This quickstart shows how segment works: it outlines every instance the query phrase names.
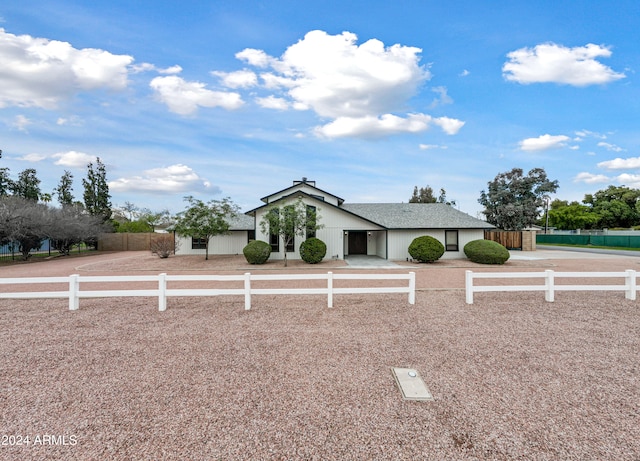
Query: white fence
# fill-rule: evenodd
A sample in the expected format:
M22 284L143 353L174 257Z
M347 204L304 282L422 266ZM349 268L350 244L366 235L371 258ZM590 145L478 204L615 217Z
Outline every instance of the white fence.
M66 277L12 278L0 278L0 285L27 284L68 284L68 290L53 291L0 293L0 298L22 299L45 298L69 298L69 310L79 310L79 298L130 297L158 297L159 311L165 311L167 306L167 297L194 296L243 295L245 302L245 310L251 309L251 295L302 294L320 294L327 295L329 308L333 308L333 298L334 294L407 293L409 304L415 304L415 273L401 274L335 274L329 272L324 274L253 275L249 273L242 275L169 275L165 274L136 276L81 276L76 274ZM293 281L296 280L326 280L326 286L315 288L252 288L252 281ZM157 288L146 289L87 290L81 290L81 283L129 283L131 282L156 282ZM334 280L408 280L408 286L344 287L334 287ZM167 282L244 282L241 288L168 288Z
M549 269L542 272L482 272L476 273L467 270L465 276L466 304L473 304L473 294L479 292L536 291L545 291L545 301L554 302L556 291L624 291L626 299L636 300L636 281L637 273L633 270L627 270L623 272L555 272ZM623 278L625 284L609 285L580 285L558 284L554 282L559 278ZM474 279L513 279L516 278L540 278L544 279L544 285L474 285Z

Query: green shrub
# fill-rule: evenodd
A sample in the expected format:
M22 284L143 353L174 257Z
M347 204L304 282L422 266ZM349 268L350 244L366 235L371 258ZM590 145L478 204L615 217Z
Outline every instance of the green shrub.
M493 241L480 239L469 242L465 245L464 250L465 255L473 262L484 264L504 264L510 257L509 251L505 247L498 243Z
M264 264L268 259L271 253L271 247L268 243L259 240L255 240L248 243L243 249L243 253L248 263L253 264Z
M442 243L433 237L427 236L422 236L414 239L410 245L408 251L412 258L420 262L433 262L439 259L444 253L445 249Z
M300 246L300 255L303 260L307 263L314 264L321 262L324 257L326 253L327 248L325 243L321 240L317 238L313 237L304 241Z

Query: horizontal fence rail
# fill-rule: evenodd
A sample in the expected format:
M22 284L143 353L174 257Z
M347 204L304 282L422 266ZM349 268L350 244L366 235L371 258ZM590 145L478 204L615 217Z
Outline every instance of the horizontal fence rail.
M0 298L19 299L69 298L69 310L79 310L79 299L84 298L135 297L158 297L158 311L166 311L168 297L193 297L228 295L244 295L245 310L251 310L251 295L308 294L316 294L327 295L329 309L333 307L333 295L339 294L398 293L407 293L409 304L415 304L415 273L401 274L336 274L329 272L325 274L254 275L248 272L242 275L169 275L165 274L136 276L81 276L76 274L65 277L11 278L0 278L0 285L35 284L65 284L66 290L50 291L0 292ZM294 281L297 280L326 280L326 286L314 288L257 288L251 284L256 281ZM81 290L81 283L113 283L122 284L132 282L153 282L157 288L141 289ZM408 286L344 287L334 287L334 280L408 280ZM241 282L239 288L168 288L168 282Z
M546 270L542 272L475 272L467 270L465 276L466 304L473 304L474 293L481 292L535 291L544 291L546 302L554 302L556 291L624 291L626 299L636 300L636 287L637 273L634 269L618 272L556 272L552 270ZM608 285L579 285L555 284L557 278L620 278L624 279L624 284ZM517 278L536 279L543 279L544 284L534 285L474 285L474 279L515 279Z

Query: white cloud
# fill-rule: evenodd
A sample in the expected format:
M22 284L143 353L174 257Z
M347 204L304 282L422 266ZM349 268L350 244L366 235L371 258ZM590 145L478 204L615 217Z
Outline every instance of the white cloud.
M574 178L574 182L583 182L588 184L605 183L610 181L611 179L605 175L599 174L598 175L585 172L581 172Z
M66 151L68 152L63 152L52 155L53 158L58 159L54 163L58 165L75 168L81 168L85 167L90 163L96 161L96 156L88 154L82 152L72 151Z
M256 101L261 107L271 109L281 110L285 110L289 108L289 104L287 100L283 98L279 98L272 95L262 98L256 98Z
M18 160L20 160L35 163L39 162L47 158L47 156L45 155L34 153L30 153L18 158Z
M540 151L563 147L570 138L564 135L552 135L546 134L540 136L537 138L528 138L519 142L520 149L524 151Z
M61 117L57 119L56 124L60 126L67 126L65 125L74 126L81 126L85 123L83 121L80 117L73 115L71 117L65 118Z
M597 61L597 57L608 57L612 54L609 48L593 44L588 44L583 47L570 48L551 43L537 45L533 48L522 48L507 54L509 61L504 64L502 70L505 79L523 84L551 82L576 86L586 86L596 84L603 84L624 78L624 74L615 72L610 68Z
M283 109L287 107L296 110L311 110L321 117L331 120L324 125L316 128L316 133L326 137L369 136L385 136L400 133L425 131L432 124L438 125L449 134L455 134L465 122L445 117L435 119L425 114L391 115L406 110L407 102L431 76L427 67L419 64L421 49L397 44L388 47L375 38L358 45L356 34L346 32L332 36L319 29L306 33L303 39L292 45L278 58L270 56L260 49L246 49L236 54L237 58L252 66L266 70L260 74L262 87L275 93L265 98L256 98L259 105ZM433 90L439 94L436 104L449 104L453 101L447 94L446 87L438 87Z
M580 130L575 132L576 136L580 138L592 137L600 139L605 139L608 137L605 135L600 133L587 130Z
M441 105L453 104L453 99L448 95L447 88L443 86L433 87L432 91L438 94L439 96L433 100L430 106L432 108Z
M156 69L161 74L167 74L171 75L178 74L182 72L182 67L178 65L174 65L167 68Z
M2 62L2 72L0 76L0 108L9 106L55 108L60 100L67 98L80 91L102 88L121 90L127 86L128 66L134 61L130 55L115 55L103 50L90 48L80 49L73 48L70 43L22 35L18 36L6 32L0 27L0 62Z
M419 144L419 146L418 146L420 150L424 150L441 149L447 149L447 146L443 145L423 144Z
M612 160L604 161L597 164L598 168L604 168L609 170L630 169L635 169L640 168L640 157L625 158L627 159L620 158L616 158Z
M11 126L17 129L26 133L28 132L27 127L33 123L32 121L23 115L17 115L14 119L13 124L12 122Z
M230 88L247 88L255 86L258 84L258 79L256 74L249 70L239 70L241 71L229 72L225 72L215 71L211 72L212 75L220 77L224 86Z
M608 143L604 142L599 142L597 145L600 147L604 147L606 150L616 152L621 152L626 150L622 148L613 144Z
M348 117L340 117L329 123L323 126L316 127L315 131L317 135L330 138L335 138L352 136L373 138L386 136L391 134L404 133L418 133L427 130L432 125L438 125L448 134L455 134L464 124L464 122L444 117L438 118L434 118L425 114L410 114L405 118L390 114L385 114L379 117L369 116L356 118Z
M615 177L618 183L627 185L629 187L635 188L640 187L640 175L636 174L629 174L625 173Z
M447 134L452 135L457 134L460 129L464 126L465 122L455 119L447 117L432 118L433 124L438 126Z
M219 193L219 188L213 186L206 180L202 178L191 168L182 164L177 164L166 167L151 169L144 171L143 175L117 179L108 183L111 191L116 192L148 192L172 194L193 191L207 191L210 193Z
M470 76L470 71L469 71L466 69L462 71L459 75L459 76L464 77L468 76L469 74Z
M183 70L181 66L177 65L171 66L167 68L159 68L153 64L149 63L143 63L130 66L133 73L139 73L143 72L154 71L164 75L170 75L179 74Z
M170 111L183 115L188 115L196 113L199 107L220 107L230 110L236 109L244 104L239 93L214 91L206 89L205 84L197 82L188 82L181 78L176 76L168 76L166 77L156 77L150 82L150 86L156 93L159 100L167 105Z
M269 66L274 59L267 55L264 51L255 49L248 48L240 52L236 53L235 57L240 60L242 60L255 67L265 68Z

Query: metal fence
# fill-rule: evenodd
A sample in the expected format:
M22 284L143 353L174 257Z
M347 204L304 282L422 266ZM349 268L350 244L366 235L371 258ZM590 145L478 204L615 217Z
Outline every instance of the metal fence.
M22 256L19 250L19 245L17 242L13 242L0 246L0 260L16 260L21 258ZM52 249L51 243L49 239L44 239L39 248L31 251L30 254L44 254L51 255Z

